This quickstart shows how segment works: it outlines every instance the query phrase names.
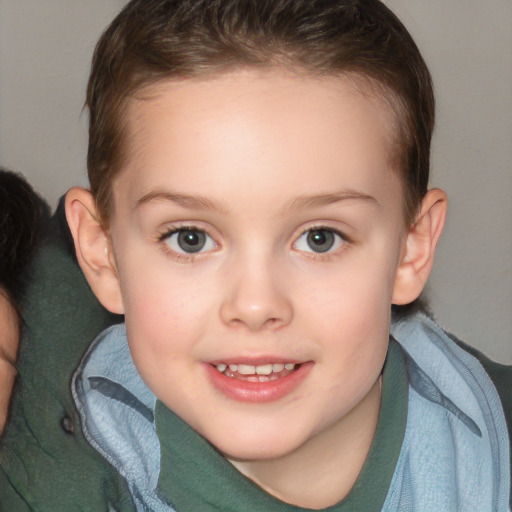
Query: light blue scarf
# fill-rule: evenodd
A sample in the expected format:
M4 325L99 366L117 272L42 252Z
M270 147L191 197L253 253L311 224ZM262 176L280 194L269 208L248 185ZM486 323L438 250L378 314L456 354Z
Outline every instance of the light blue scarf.
M391 334L404 349L409 383L408 419L400 455L382 511L446 512L461 511L509 511L510 468L508 432L500 400L493 384L477 360L454 343L433 321L420 313L392 325ZM83 431L90 444L112 464L127 481L138 511L173 512L172 508L159 499L156 491L160 469L160 447L154 424L155 397L138 375L129 352L124 324L108 328L93 342L76 372L73 381L73 393L82 421Z

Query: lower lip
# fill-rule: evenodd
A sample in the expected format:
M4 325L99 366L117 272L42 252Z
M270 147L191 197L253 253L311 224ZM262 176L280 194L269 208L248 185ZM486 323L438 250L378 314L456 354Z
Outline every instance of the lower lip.
M270 402L278 400L293 392L301 383L306 377L313 365L313 362L302 363L293 373L286 376L272 381L264 382L250 382L229 377L219 372L216 368L209 364L205 364L205 366L208 376L214 387L226 396L231 399L243 402L260 403Z

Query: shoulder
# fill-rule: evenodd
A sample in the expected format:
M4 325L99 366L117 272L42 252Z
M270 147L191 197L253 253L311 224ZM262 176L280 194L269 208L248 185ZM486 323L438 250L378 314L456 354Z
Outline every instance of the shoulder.
M79 504L91 510L104 509L107 497L113 504L122 499L123 484L112 469L84 440L70 390L71 376L88 344L107 326L119 320L102 308L92 293L76 261L61 202L55 215L49 220L46 240L24 276L23 313L23 329L18 362L18 378L9 421L2 440L0 462L2 469L0 477L7 479L0 504L14 510L30 509L59 511L73 509Z
M474 509L481 509L482 503L493 504L493 509L502 510L510 497L510 435L510 396L511 368L491 361L439 327L431 318L420 313L396 320L392 324L392 335L398 340L405 352L410 394L408 416L408 437L405 441L408 473L411 482L423 491L417 496L426 496L424 489L430 489L435 497L446 482L446 474L458 475L464 473L465 477L459 481L455 494L451 484L445 488L445 496L452 496L454 505L451 509L462 509L462 502ZM426 453L433 456L425 458ZM491 495L488 489L494 489Z
M463 342L454 335L447 333L450 338L459 346L478 360L493 383L500 398L508 430L509 444L510 449L509 453L511 464L511 475L512 473L512 444L510 441L512 438L512 366L499 363L490 359L481 352ZM511 483L510 505L512 509L512 478Z
M512 429L512 366L503 364L492 360L479 351L462 341L452 334L447 333L450 338L459 346L478 360L492 381L496 388L502 404L509 431L509 436Z
M410 313L394 315L391 328L391 333L402 339L404 345L412 354L423 351L427 356L434 360L438 359L439 354L458 352L460 357L470 360L476 361L476 366L471 363L471 373L480 375L479 378L490 379L495 388L502 404L509 430L512 430L512 367L492 360L482 353L464 342L457 337L436 324L432 316L424 311L415 310ZM434 347L438 347L437 357L435 356ZM483 368L484 372L476 369L479 365Z

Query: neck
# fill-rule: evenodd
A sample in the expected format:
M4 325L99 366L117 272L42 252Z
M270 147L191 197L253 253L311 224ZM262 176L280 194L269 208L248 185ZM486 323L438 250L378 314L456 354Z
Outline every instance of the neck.
M346 497L355 483L369 452L376 430L380 408L381 390L381 379L379 379L362 401L347 414L292 452L278 459L249 461L230 461L239 471L276 498L293 505L313 509L321 509L336 504Z

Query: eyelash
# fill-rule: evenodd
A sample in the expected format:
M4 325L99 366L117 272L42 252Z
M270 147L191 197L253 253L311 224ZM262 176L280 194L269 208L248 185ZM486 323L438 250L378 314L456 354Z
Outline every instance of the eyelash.
M157 240L159 243L163 244L165 251L177 261L182 262L190 262L212 251L211 250L194 252L189 253L176 251L171 248L167 242L174 234L187 231L202 233L208 237L217 248L218 245L214 237L209 234L205 229L192 225L184 225L182 226L173 226L158 235ZM305 234L316 231L326 231L331 233L340 238L341 243L341 247L338 247L333 250L329 249L324 252L298 250L308 258L318 261L328 261L337 255L344 246L351 243L351 240L343 233L335 228L324 225L314 225L303 229L293 243L293 249Z
M188 253L184 252L178 252L172 249L167 242L174 234L187 231L205 234L213 243L217 248L217 243L214 237L209 234L205 229L192 225L184 225L182 226L173 226L158 235L157 241L162 244L167 254L177 261L187 263L201 257L209 251L201 251Z
M316 261L328 261L336 257L340 251L347 245L351 244L352 240L346 235L344 233L333 227L320 224L318 225L309 226L303 229L293 244L294 247L298 242L306 233L325 230L339 237L341 241L341 246L333 250L329 250L325 252L301 251L307 257Z

